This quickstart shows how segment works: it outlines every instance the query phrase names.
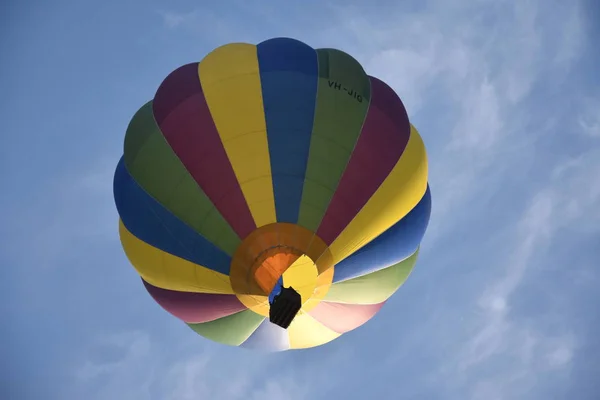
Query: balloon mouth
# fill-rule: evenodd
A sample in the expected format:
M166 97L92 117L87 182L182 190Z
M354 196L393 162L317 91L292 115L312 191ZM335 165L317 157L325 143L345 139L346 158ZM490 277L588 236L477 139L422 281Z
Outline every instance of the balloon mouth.
M277 287L277 283L282 280L285 272L300 258L305 255L303 250L284 244L278 244L261 251L254 261L254 265L248 270L248 274L254 274L253 277L247 277L246 281L247 283L252 279L263 290L263 294L269 294Z
M284 223L275 223L260 227L247 236L238 247L232 258L230 269L230 283L235 294L245 306L261 315L268 316L271 305L278 293L285 287L293 287L301 297L302 310L306 311L316 306L329 290L333 277L333 258L326 243L313 232L296 224Z

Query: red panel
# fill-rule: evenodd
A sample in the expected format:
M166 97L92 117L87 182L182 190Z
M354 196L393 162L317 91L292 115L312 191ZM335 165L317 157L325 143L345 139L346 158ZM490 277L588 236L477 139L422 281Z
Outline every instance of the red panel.
M325 215L317 231L318 235L329 245L335 240L376 191L392 170L406 147L410 134L410 125L406 111L403 104L395 92L385 83L374 77L370 77L372 98L362 131L351 157Z
M163 81L156 94L153 103L153 110L156 121L167 141L197 183L237 234L243 239L256 228L255 224L241 189L226 153L204 97L198 74L198 62L182 66L174 71Z
M338 333L344 333L352 330L362 325L372 318L383 306L385 302L372 305L362 305L338 303L322 301L313 309L309 313L313 318L328 328Z

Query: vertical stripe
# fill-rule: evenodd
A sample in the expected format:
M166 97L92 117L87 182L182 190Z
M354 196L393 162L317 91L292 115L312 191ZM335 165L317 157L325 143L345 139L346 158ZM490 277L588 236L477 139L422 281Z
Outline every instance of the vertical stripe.
M295 349L300 349L318 346L329 342L339 337L341 334L333 331L320 323L308 314L302 311L294 318L287 330L289 337L290 348Z
M378 313L385 303L363 305L336 303L323 301L309 313L313 318L331 330L342 334L355 329L369 321L374 315Z
M431 215L431 194L428 186L426 193L417 205L402 219L371 242L336 265L333 282L335 283L371 273L391 266L411 256L418 248L424 236Z
M415 266L419 251L418 250L410 257L390 267L365 275L331 285L330 289L325 297L325 301L332 302L354 304L361 304L365 305L382 303L392 296L407 279Z
M391 172L366 204L330 246L330 250L336 264L367 244L388 229L412 210L422 198L427 188L427 176L428 169L425 148L422 140L416 129L411 124L411 132L407 147Z
M125 167L122 157L115 172L113 189L115 202L119 215L124 224L131 233L141 240L161 250L218 272L229 274L231 257L203 237L197 234L194 230L177 218L143 190L133 179Z
M335 49L318 49L319 77L315 114L298 224L312 231L316 231L335 191L359 136L370 103L370 81L360 64L348 54Z
M261 86L256 46L250 44L234 43L217 48L200 62L198 71L205 98L219 135L236 176L255 223L258 227L276 222L274 197Z
M260 43L257 48L269 150L277 221L295 223L298 219L313 125L318 78L318 62L315 50L300 41L286 38L276 38Z
M283 276L284 275L280 276L275 286L271 292L268 297L269 301L269 303L272 303L275 297L281 292L283 285Z
M371 99L367 116L358 141L317 233L326 243L331 244L334 240L367 202L391 171L406 147L410 134L410 125L404 105L393 89L377 78L370 77L371 85Z
M303 255L292 264L289 267L283 274L283 283L285 287L293 287L301 296L303 305L309 298L311 298L317 285L318 272L315 264L310 257Z
M248 235L255 227L246 203L211 117L197 72L198 64L194 63L182 66L171 73L161 84L154 98L153 109L156 121L167 141L195 180L235 231L242 238ZM211 222L209 217L207 224Z
M154 286L166 289L191 292L206 293L234 294L228 276L193 263L165 252L146 243L136 237L119 221L119 233L121 244L128 259L141 277L146 281Z
M230 255L234 252L241 240L238 236L198 185L166 141L155 121L152 111L152 103L148 102L133 116L126 133L124 147L124 158L127 169L138 185L175 216L184 222L209 241Z
M174 316L188 323L201 323L215 320L247 309L233 294L213 294L177 291L164 289L154 286L143 280L142 281L145 287L148 292L152 297L161 307Z
M234 346L239 346L257 329L260 324L264 321L265 317L257 314L250 310L246 310L241 312L209 322L194 324L188 324L189 327L201 336L219 343Z
M288 333L286 330L272 323L267 319L265 319L240 347L264 351L279 351L288 350L290 347Z

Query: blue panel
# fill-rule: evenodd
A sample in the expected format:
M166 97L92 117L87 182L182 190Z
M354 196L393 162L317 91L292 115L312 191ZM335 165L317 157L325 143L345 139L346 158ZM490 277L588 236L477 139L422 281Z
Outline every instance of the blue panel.
M271 351L273 352L286 350L290 349L288 331L270 322L268 318L266 318L245 342L240 345L240 347L265 351Z
M190 227L176 217L153 198L136 183L126 168L123 157L122 157L116 169L113 184L114 198L119 215L125 226L134 236L150 245L191 262L228 275L232 258L196 232Z
M406 216L374 240L335 266L333 283L350 279L389 267L410 256L416 251L425 233L431 213L431 195L429 185L423 197L414 209L409 212Z
M283 285L283 276L284 275L280 276L275 286L269 295L269 303L271 304L276 296L281 292Z
M277 38L262 42L257 47L263 98L271 165L277 221L282 222L296 223L298 218L314 118L318 79L318 63L316 50L297 40L286 38Z

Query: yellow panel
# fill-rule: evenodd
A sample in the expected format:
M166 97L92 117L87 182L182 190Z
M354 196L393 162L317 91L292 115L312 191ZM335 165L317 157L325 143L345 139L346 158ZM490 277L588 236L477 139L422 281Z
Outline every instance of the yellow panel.
M207 293L234 294L228 276L179 258L147 244L137 238L127 230L123 223L119 219L119 228L121 243L126 254L131 263L143 279L156 287L178 291Z
M427 188L428 172L427 158L424 144L417 130L411 124L411 134L406 149L386 179L361 210L330 246L330 250L336 264L368 243L388 229L415 207L423 196Z
M304 303L312 296L317 284L317 268L313 261L308 256L303 255L290 266L288 268L283 274L283 283L285 287L293 287L301 296Z
M256 45L240 43L234 43L217 48L206 56L199 64L199 76L207 103L223 144L256 224L258 227L276 222L276 216L268 145Z
M312 305L310 301L303 305L303 310L307 312L311 310L325 297L329 290L332 284L335 268L331 267L320 274L317 279L317 285L312 296L311 300L313 303Z
M288 328L288 332L290 348L295 349L308 348L321 345L330 342L342 335L327 328L303 311L300 311Z
M235 294L238 298L245 306L253 311L258 314L263 316L268 317L270 308L269 300L267 296L263 296L242 294Z

